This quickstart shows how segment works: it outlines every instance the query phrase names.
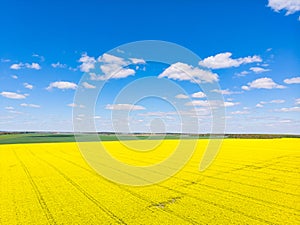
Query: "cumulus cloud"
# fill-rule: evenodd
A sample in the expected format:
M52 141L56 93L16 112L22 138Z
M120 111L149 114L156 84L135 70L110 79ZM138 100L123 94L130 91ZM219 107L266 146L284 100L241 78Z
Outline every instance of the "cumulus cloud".
M191 101L185 104L185 105L189 106L193 106L210 107L218 107L222 106L227 107L235 106L241 104L238 102L234 102L224 101L226 102L216 101L200 100L195 100Z
M296 105L300 105L300 98L296 98L298 99L295 99L295 103Z
M292 78L288 78L284 80L284 83L289 84L300 84L300 77L294 77Z
M239 111L234 111L230 113L233 115L243 115L251 113L250 112L246 110L241 111L237 110Z
M270 78L264 77L265 78L260 78L248 83L248 85L245 85L241 87L243 90L247 90L247 91L251 89L282 89L286 87L282 85L280 85L276 83Z
M247 64L257 62L262 62L262 60L259 56L253 55L255 56L249 56L242 58L233 59L231 58L232 54L233 53L227 52L223 53L220 53L214 56L210 56L199 62L199 66L200 64L201 66L213 69L217 69L233 67L237 67L243 64Z
M40 108L40 105L32 104L31 104L24 103L20 104L20 106L25 107L36 108Z
M183 94L179 94L175 96L175 98L180 99L186 99L190 98L186 95Z
M33 89L33 85L27 83L23 83L24 87L31 90Z
M200 92L193 93L191 96L194 98L205 98L206 96L206 94L205 93L200 91Z
M0 95L7 98L14 99L25 99L26 97L26 95L24 94L20 94L13 92L1 92Z
M21 70L19 69L25 68L39 70L41 69L41 66L37 63L20 63L16 64L12 64L10 67L10 69L17 70Z
M45 89L50 90L54 88L63 89L75 89L77 88L77 84L71 82L63 81L58 81L50 83L48 87Z
M83 72L89 72L90 70L95 68L96 59L93 57L88 56L87 53L82 53L81 58L80 57L79 62L83 63L80 66L80 70Z
M15 75L10 76L14 79L18 79L18 77L19 76Z
M32 57L38 58L40 61L44 62L45 61L45 57L35 53L31 55L33 56Z
M182 112L170 111L172 112L155 111L157 112L152 112L140 113L137 115L147 117L151 116L160 117L164 117L172 115L176 115Z
M274 99L276 100L271 100L269 103L281 104L285 102L285 100L279 99Z
M106 53L104 54L98 58L98 61L101 62L111 64L126 65L126 60L122 59L124 58L119 57L109 54Z
M133 64L145 64L146 63L145 60L136 58L129 58Z
M101 64L100 68L103 74L97 74L93 72L90 73L90 79L93 80L101 80L116 79L125 78L129 76L135 75L135 70L128 68L125 67L131 63L120 57L119 57L105 53L102 56L98 57L97 61ZM144 61L141 59L132 58L131 61L135 64L143 63Z
M300 112L300 107L296 107L298 106L294 107L286 108L277 109L274 111L281 112Z
M10 69L18 70L22 68L23 64L21 63L17 64L12 64L10 67Z
M257 104L256 105L257 108L262 108L265 106L263 105L270 104L281 104L285 102L285 100L279 99L274 99L276 100L267 101L269 102L263 101L261 101Z
M252 67L249 69L253 72L258 74L261 73L266 72L271 70L269 69L267 69L259 67Z
M238 105L241 103L237 102L231 102L225 101L224 104L225 107L229 107Z
M247 71L243 71L239 73L235 73L236 76L241 77L245 76L250 73Z
M213 92L219 93L223 95L230 95L236 93L234 92L233 92L227 89L224 90L214 89L210 91Z
M68 66L65 64L63 64L59 62L55 63L53 63L50 65L54 68L65 68Z
M71 103L66 106L68 106L73 108L77 107L81 108L85 108L85 106L80 104L81 105L79 105L75 103Z
M28 68L38 70L42 69L41 68L41 66L37 63L33 63L29 64L27 63L25 64L26 68Z
M4 108L7 110L14 110L14 107L8 106Z
M195 106L208 107L210 106L209 102L206 100L195 100L191 101L185 104L185 105L190 106Z
M82 84L84 88L91 89L93 89L97 87L93 85L88 83L89 82L83 82Z
M128 111L137 110L145 110L145 107L139 105L125 104L108 104L107 106L106 104L106 109L113 110L130 110Z
M217 82L218 80L218 75L209 71L201 69L197 67L194 67L184 63L178 62L170 66L159 75L158 78L164 78L164 77L175 80L184 81L189 81L193 83L208 83Z
M286 15L289 15L294 13L298 11L300 11L300 1L298 0L269 0L268 5L268 7L272 8L275 12L280 12L278 11L284 10L286 11Z

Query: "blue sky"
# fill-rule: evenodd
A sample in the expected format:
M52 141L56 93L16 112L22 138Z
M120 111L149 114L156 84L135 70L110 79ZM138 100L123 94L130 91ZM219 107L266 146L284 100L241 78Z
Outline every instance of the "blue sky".
M100 59L105 60L103 54L126 43L144 40L161 40L175 43L192 51L200 57L198 64L191 67L185 64L168 65L143 61L143 56L138 57L139 61L131 61L132 65L123 69L123 78L109 80L102 95L98 99L95 112L95 123L99 131L113 131L111 114L132 108L128 122L132 131L149 131L154 118L163 120L168 131L180 132L180 122L171 104L161 99L145 99L136 103L134 107L129 102L113 103L120 90L141 77L155 76L170 80L181 86L186 91L185 96L173 96L179 101L184 100L181 104L188 106L187 100L200 112L198 119L201 128L198 132L209 132L211 118L205 97L197 85L176 70L176 66L193 72L202 69L216 75L224 98L226 111L226 133L300 133L300 4L299 0L209 1L157 1L13 1L1 2L0 13L1 32L0 40L0 130L37 130L72 131L72 110L81 106L73 102L74 95L79 88L94 89L97 85L97 80L90 76L84 85L78 83L83 75L92 72L91 66L98 65ZM122 66L122 51L117 55L105 55L120 57L109 64L109 68ZM209 81L203 78L204 83Z

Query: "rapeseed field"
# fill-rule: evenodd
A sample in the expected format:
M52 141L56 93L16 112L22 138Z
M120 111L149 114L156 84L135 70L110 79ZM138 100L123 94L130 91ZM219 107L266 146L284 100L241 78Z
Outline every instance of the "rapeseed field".
M163 182L143 187L136 187L118 184L104 178L93 170L85 161L80 152L76 143L13 144L0 146L0 224L10 225L17 224L174 224L275 224L292 225L299 224L300 218L300 147L300 139L225 139L217 157L209 168L202 172L199 171L199 164L209 140L199 140L197 148L191 159L180 172ZM125 145L117 141L105 142L105 146L114 157L131 165L141 166L155 163L161 161L171 153L172 149L163 147L176 145L180 140L165 140L156 150L145 153L128 152ZM142 145L152 144L149 140L135 142ZM186 142L192 140L181 140Z

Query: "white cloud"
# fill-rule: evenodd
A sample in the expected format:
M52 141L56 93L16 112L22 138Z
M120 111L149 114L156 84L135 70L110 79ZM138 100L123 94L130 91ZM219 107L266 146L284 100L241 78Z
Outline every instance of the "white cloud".
M23 83L24 87L31 90L33 89L33 85L27 83Z
M179 94L175 96L175 98L180 99L186 99L190 98L186 95L183 94Z
M65 64L63 64L59 62L55 63L53 63L50 65L54 68L65 68L68 66Z
M284 119L286 120L281 120L278 122L283 123L291 123L293 121L289 119Z
M242 89L247 91L251 89L247 86L245 85L241 87Z
M191 96L194 98L205 98L206 96L206 94L205 93L200 91L200 92L193 93Z
M144 107L139 105L125 104L108 104L107 106L106 104L106 109L113 110L130 110L128 111L135 110L143 110L146 108Z
M105 53L97 59L99 60L97 61L110 64L126 65L127 64L125 60L123 58L115 56L110 54Z
M281 112L300 112L300 107L289 107L291 108L285 108L277 109L274 111Z
M18 79L18 77L19 76L15 75L10 76L14 79Z
M20 94L12 92L1 92L0 95L7 98L14 99L25 99L26 97L26 95L22 94Z
M32 64L27 63L25 64L26 68L38 70L42 69L41 68L41 66L37 63L30 63Z
M241 104L238 102L224 102L224 106L227 107L235 106Z
M261 73L266 72L271 70L269 69L267 69L259 67L252 67L249 69L253 72L258 74Z
M262 62L262 60L259 56L253 55L255 56L249 56L242 58L233 59L231 58L232 54L233 53L227 52L223 53L220 53L214 56L210 56L199 62L199 65L209 68L214 69L226 68L233 67L237 67L241 65L242 64L247 64L257 62Z
M125 78L129 76L135 75L135 70L129 68L125 68L125 66L129 65L131 63L127 61L120 57L119 57L105 53L106 54L104 54L98 58L98 62L102 63L101 67L100 65L101 72L102 70L103 74L98 75L94 73L90 73L90 79L93 80L101 80L116 79ZM141 59L137 59L133 58L136 63L141 63Z
M24 103L20 104L20 106L25 107L36 108L40 108L40 105L32 104L31 104Z
M300 98L296 98L298 99L295 99L295 103L296 105L300 105Z
M58 81L50 83L48 87L45 89L50 90L53 88L64 89L75 89L77 88L77 84L71 82L63 81Z
M177 112L173 111L169 112L155 111L157 112L152 112L140 113L137 115L147 117L151 116L160 117L164 117L174 115L181 114L181 112Z
M93 85L86 82L83 82L82 84L84 88L91 89L93 89L97 87Z
M269 103L281 104L285 102L285 100L279 99L274 99L276 100L271 100Z
M14 107L9 106L4 108L7 110L14 110Z
M80 105L73 103L71 103L66 106L68 106L74 108L74 107L85 108L85 106L84 105Z
M17 63L19 64L12 64L10 67L10 69L19 70L23 68L25 68L39 70L41 69L41 66L37 63L24 63L26 64L22 63Z
M231 112L231 114L236 115L243 115L251 113L250 112L246 110L242 111L238 111L240 110Z
M284 83L289 84L300 84L300 77L294 77L292 78L288 78L284 80Z
M245 76L250 73L247 71L243 71L239 73L235 73L236 76L241 77Z
M95 65L96 61L94 57L91 57L86 54L88 53L83 53L81 56L81 57L79 60L79 62L83 63L80 66L80 70L83 72L89 72L90 70L95 68Z
M32 57L36 57L36 58L40 59L40 61L44 62L45 61L45 57L38 54L35 54L35 52L32 56Z
M285 102L285 100L279 99L274 99L276 100L272 100L268 102L262 101L261 101L257 104L256 105L257 108L262 108L265 106L263 105L270 104L281 104Z
M9 113L16 114L22 114L22 112L14 110L10 110Z
M121 70L117 71L113 71L106 73L109 75L104 77L106 77L105 79L113 78L114 79L127 78L125 77L131 76L135 74L135 71L133 69L123 68L118 68Z
M227 89L224 90L214 89L210 91L213 92L219 93L223 95L230 95L236 93L234 92L233 92Z
M129 58L132 62L134 64L145 64L146 63L145 60L136 58Z
M260 78L248 83L248 86L242 86L243 91L244 90L257 89L273 89L277 88L278 89L282 89L286 87L282 85L280 85L276 83L270 78L264 77L265 78Z
M208 101L206 100L195 100L191 101L185 104L185 105L190 106L196 106L209 107L210 105Z
M284 10L286 11L286 15L289 15L294 13L298 11L300 11L300 1L298 0L269 0L268 7L270 7L276 12L280 12L278 11Z
M200 100L194 100L192 101L187 103L184 105L190 106L194 106L211 107L216 107L223 106L220 104L223 104L224 107L229 107L241 104L238 102L230 102L226 101L224 102L216 101Z
M10 69L18 70L22 68L23 64L21 63L17 64L12 64L10 67Z
M189 81L193 83L208 83L217 82L218 80L218 75L209 71L201 69L197 67L194 67L184 63L178 62L170 66L159 75L158 78L162 78L165 77L171 79L183 81Z

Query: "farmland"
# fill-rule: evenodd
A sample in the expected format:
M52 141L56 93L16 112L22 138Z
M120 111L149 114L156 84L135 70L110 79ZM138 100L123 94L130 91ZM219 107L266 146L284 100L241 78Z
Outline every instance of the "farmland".
M199 172L199 163L209 140L205 139L199 139L197 148L193 156L184 168L174 176L160 183L143 187L134 187L114 183L97 174L84 160L75 142L61 143L8 144L0 144L0 224L289 224L293 225L300 222L300 171L299 167L300 159L300 138L276 138L274 139L225 139L217 157L211 166L203 172ZM138 166L144 166L161 161L170 154L173 149L165 146L175 146L180 140L164 140L162 145L153 151L136 153L128 153L125 148L120 142L107 140L103 144L113 156L126 163ZM133 141L145 145L152 144L150 140ZM182 140L187 143L192 140L188 140Z

